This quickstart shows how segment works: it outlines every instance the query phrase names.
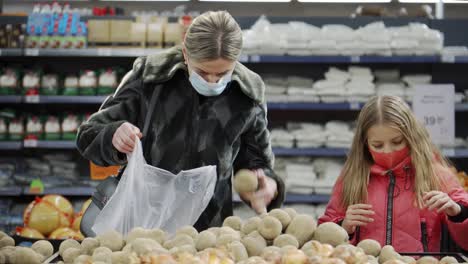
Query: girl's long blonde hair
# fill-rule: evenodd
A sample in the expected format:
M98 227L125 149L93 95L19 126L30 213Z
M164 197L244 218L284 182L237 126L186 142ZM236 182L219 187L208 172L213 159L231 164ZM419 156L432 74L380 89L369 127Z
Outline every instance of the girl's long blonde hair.
M447 168L448 164L447 160L442 156L438 148L431 142L429 134L425 127L416 119L410 108L401 98L394 96L377 96L370 99L361 110L357 122L357 126L351 149L346 160L341 177L343 184L341 199L341 205L345 208L354 204L367 202L367 187L369 180L370 172L370 168L373 163L372 157L368 149L367 140L367 132L373 125L383 124L387 125L400 131L404 137L410 149L410 153L414 170L414 190L416 197L418 206L422 208L423 202L423 193L434 190L441 190L444 186L441 178L437 175L434 161L436 156L437 161L443 166Z

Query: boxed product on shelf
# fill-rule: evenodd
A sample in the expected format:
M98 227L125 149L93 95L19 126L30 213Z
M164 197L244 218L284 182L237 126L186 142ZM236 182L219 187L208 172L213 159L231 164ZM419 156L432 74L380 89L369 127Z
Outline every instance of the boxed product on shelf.
M87 70L82 72L79 78L79 87L78 85L80 95L96 95L97 89L97 79L95 71Z
M109 43L111 40L110 35L110 20L103 20L92 19L88 20L88 41L90 45L104 43Z
M36 140L42 140L44 137L44 130L42 121L41 121L39 116L33 115L31 115L26 118L26 124L25 139Z
M79 94L79 80L77 76L75 75L68 75L65 77L64 84L63 95L68 96L75 96Z
M23 94L28 95L38 95L40 86L41 74L39 71L28 71L24 74L22 84L23 91Z
M161 18L157 20L147 24L146 41L146 47L149 48L162 48L164 43L163 42L164 38L165 26L167 22L167 21Z
M18 141L23 139L24 135L24 128L23 121L22 117L16 117L12 119L8 125L8 139L12 141Z
M86 46L87 27L85 22L80 21L80 13L76 10L71 10L68 4L62 6L57 3L52 4L52 6L47 4L42 5L36 5L32 13L28 16L27 29L28 36L26 42L26 48L36 48L47 49L45 48L58 49L85 48Z
M16 49L23 48L24 46L24 40L26 32L26 25L24 24L0 24L0 48L12 48Z
M58 95L59 93L59 79L58 75L54 74L44 74L42 77L41 81L40 94L43 95Z
M133 21L129 19L119 19L117 20L113 19L115 20L110 20L110 33L109 40L114 44L119 44L130 45L131 43L131 38L130 40L132 24Z
M78 128L80 124L80 120L78 116L73 114L67 113L63 120L62 127L62 133L63 131L62 138L64 140L75 140L76 138Z
M44 126L44 139L47 140L60 140L62 131L61 125L60 121L57 116L49 115L46 120Z
M106 70L102 70L99 76L98 81L97 95L106 95L110 94L114 92L118 85L118 78L116 70L108 69Z
M133 23L131 24L130 35L130 43L137 46L144 47L146 46L147 35L147 24L143 23Z
M0 76L0 95L14 95L19 93L19 89L18 91L20 85L19 76L18 70L11 68L5 68L2 72Z

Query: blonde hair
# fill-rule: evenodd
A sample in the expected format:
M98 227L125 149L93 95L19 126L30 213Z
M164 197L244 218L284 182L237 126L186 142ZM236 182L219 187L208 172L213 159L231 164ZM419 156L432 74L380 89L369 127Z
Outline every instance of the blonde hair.
M184 41L184 45L188 56L192 59L200 62L222 58L227 60L236 61L240 55L242 48L242 32L238 24L228 12L224 11L218 11L216 12L210 11L202 14L196 18L194 20L187 30Z
M416 119L410 108L401 98L394 96L378 96L370 99L361 110L357 122L357 129L353 140L351 149L346 160L341 177L343 184L341 199L341 205L345 208L351 205L359 203L366 203L367 199L367 186L369 181L370 171L373 160L367 145L367 135L368 131L372 126L380 124L387 125L400 131L404 137L410 149L410 153L414 170L414 190L418 206L422 208L423 202L423 193L434 190L441 190L444 186L441 178L437 175L435 166L437 162L444 167L448 168L448 162L441 154L438 148L431 142L429 134L425 127ZM435 156L437 160L435 163Z

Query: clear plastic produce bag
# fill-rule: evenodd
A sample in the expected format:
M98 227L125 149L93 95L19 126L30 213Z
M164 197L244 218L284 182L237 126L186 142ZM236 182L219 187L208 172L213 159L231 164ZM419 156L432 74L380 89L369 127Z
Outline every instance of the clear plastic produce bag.
M135 227L142 227L147 229L160 228L172 234L179 228L185 225L193 225L207 206L213 195L217 179L216 166L207 166L180 172L176 175L168 171L148 165L143 156L142 145L139 139L133 152L127 156L128 164L114 193L97 217L92 229L97 235L109 230L113 229L125 235Z

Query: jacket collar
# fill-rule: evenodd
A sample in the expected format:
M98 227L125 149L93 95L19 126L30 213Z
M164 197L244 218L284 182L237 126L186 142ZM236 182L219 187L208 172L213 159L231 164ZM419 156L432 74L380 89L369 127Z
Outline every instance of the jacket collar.
M370 170L371 174L378 175L386 175L391 172L392 173L397 177L407 177L410 172L412 169L411 156L409 156L405 158L405 159L392 169L388 170L379 165L375 164L372 165Z

